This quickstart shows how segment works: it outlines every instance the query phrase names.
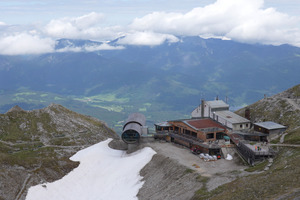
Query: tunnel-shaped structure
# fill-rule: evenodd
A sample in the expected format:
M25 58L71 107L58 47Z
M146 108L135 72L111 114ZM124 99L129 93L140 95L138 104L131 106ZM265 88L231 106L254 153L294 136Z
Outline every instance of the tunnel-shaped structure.
M146 123L146 119L144 115L140 113L133 113L131 114L130 114L123 127L123 131L121 136L123 141L126 143L131 144L137 143L139 140L142 133L142 129L145 125Z

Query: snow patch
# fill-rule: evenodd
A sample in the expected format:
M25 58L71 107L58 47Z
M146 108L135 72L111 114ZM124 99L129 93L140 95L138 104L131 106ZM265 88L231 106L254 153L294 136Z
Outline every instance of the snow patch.
M47 183L31 187L28 192L25 200L35 200L39 199L48 200L81 200L85 199L92 200L112 200L116 199L129 200L137 199L136 195L143 184L142 178L139 174L140 170L152 159L152 156L157 153L149 147L146 147L132 154L128 154L124 151L116 150L109 148L108 144L112 139L107 140L80 151L70 158L71 160L80 162L80 165L63 178L52 183Z
M226 160L232 160L234 158L229 154L227 154Z

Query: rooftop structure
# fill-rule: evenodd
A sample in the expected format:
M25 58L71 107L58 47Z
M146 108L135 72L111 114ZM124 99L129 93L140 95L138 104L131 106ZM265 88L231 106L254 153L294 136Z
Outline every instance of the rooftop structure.
M212 118L213 112L227 110L229 110L229 105L225 103L225 102L221 100L207 101L202 100L200 105L195 109L192 112L192 118L208 117Z
M183 122L187 125L195 130L196 130L204 132L214 132L214 130L219 131L225 131L225 127L219 124L208 118L204 119L196 119L184 120Z
M238 115L228 110L223 110L225 111L219 111L215 112L213 116L214 120L215 120L223 124L229 128L233 130L238 130L249 129L251 124L250 120L249 120Z
M259 126L266 129L270 130L279 129L286 129L287 127L277 123L271 121L268 121L264 122L254 123L254 125Z
M234 130L238 130L249 129L251 125L251 121L238 115L230 111L229 110L229 105L223 101L222 100L206 101L202 100L201 105L196 108L191 114L193 119L194 118L202 118L207 117L212 119L222 124L228 128Z
M279 134L283 133L287 128L286 126L281 125L274 122L268 121L264 122L254 123L254 130L259 132L268 134L268 138L269 140L274 138Z
M223 108L228 110L229 109L229 105L223 101L221 100L216 100L212 101L206 101L206 103L209 107L213 109L218 108Z

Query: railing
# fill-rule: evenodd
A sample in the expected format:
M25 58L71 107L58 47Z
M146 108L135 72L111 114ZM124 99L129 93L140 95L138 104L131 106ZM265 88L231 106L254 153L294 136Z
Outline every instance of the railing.
M263 157L270 156L274 156L276 152L269 148L268 151L254 151L251 149L246 145L242 142L239 142L237 146L238 151L244 158L249 164L253 165L255 161L262 159Z

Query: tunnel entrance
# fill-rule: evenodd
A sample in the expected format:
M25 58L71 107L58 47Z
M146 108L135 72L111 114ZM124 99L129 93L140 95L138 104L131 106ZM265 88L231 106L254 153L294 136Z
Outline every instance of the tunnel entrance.
M126 130L126 131L122 133L122 140L127 143L130 144L136 143L138 142L140 138L140 134L137 131L133 130Z

